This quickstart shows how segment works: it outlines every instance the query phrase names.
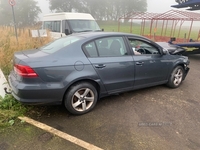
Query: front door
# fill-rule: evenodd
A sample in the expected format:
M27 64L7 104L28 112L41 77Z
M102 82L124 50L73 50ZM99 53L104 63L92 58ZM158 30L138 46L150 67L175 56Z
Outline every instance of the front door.
M159 49L159 48L152 44L140 39L140 40L132 38L129 38L129 42L132 48L133 53L134 53L133 57L135 65L135 74L134 89L151 86L154 85L165 83L167 80L169 70L169 66L170 62L169 63L168 55L162 55Z

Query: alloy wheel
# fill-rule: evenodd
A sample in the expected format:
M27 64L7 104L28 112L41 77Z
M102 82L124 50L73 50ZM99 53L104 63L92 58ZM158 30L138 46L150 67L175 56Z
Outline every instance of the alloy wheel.
M183 72L182 69L179 68L176 72L174 76L174 82L173 80L174 84L174 85L178 86L182 81L183 76Z
M77 90L72 97L71 103L73 108L77 111L82 112L87 110L91 107L94 102L95 97L93 91L91 89L87 88L82 88L78 90Z

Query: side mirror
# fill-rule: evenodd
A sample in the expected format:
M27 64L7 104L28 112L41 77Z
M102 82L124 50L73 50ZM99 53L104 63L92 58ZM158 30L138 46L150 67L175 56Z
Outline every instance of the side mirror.
M69 35L70 34L69 29L65 29L65 35Z
M164 55L168 54L168 50L164 48L161 50L163 51L163 55Z
M102 31L104 31L104 29L102 27Z

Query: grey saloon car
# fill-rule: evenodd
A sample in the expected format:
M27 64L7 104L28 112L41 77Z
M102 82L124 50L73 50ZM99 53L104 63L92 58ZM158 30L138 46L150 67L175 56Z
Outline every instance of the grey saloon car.
M169 50L150 40L144 37L132 34L109 32L88 32L86 33L79 33L67 36L56 40L42 47L37 49L21 51L14 54L13 63L13 69L9 76L9 83L12 89L12 94L19 102L30 104L63 104L70 113L78 115L86 113L93 109L99 98L110 95L127 91L164 84L172 88L178 88L185 78L189 70L188 66L189 62L188 57L176 54L175 52L171 53L170 50L176 51L177 48L180 52L185 50L178 47L172 46L173 48ZM169 43L168 47L171 47Z

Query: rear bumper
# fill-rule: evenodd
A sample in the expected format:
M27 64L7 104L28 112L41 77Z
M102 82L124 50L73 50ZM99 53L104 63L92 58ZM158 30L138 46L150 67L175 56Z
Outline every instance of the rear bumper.
M14 75L10 74L8 78L8 81L12 91L11 93L15 98L16 99L21 102L27 104L61 104L62 102L63 96L65 92L65 89L58 84L52 83L48 84L42 83L44 84L38 83L31 83L33 84L28 83L28 84L21 82L17 80L16 79Z

